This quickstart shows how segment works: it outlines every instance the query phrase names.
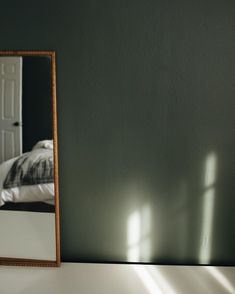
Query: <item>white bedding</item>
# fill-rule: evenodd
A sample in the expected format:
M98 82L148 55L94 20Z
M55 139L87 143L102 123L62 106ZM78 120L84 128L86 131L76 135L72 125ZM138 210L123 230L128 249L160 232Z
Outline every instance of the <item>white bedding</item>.
M4 205L6 201L7 202L15 202L13 203L22 202L44 202L50 204L54 204L54 186L53 182L48 184L44 184L34 185L24 186L7 189L1 189L0 202L0 206Z
M31 185L16 187L8 189L3 189L3 184L6 177L11 167L14 162L18 157L16 157L5 162L0 165L0 207L6 203L4 202L15 202L13 203L22 202L37 202L39 201L44 202L50 204L54 204L54 184L52 183L41 184L35 185Z

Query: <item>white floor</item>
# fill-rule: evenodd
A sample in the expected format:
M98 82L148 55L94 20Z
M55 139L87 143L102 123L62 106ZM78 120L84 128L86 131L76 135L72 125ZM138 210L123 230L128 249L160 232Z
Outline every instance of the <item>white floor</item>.
M12 267L0 266L0 293L5 294L77 294L139 294L211 294L235 293L235 267L198 267L174 266L132 265L86 264L63 263L61 268L40 268Z

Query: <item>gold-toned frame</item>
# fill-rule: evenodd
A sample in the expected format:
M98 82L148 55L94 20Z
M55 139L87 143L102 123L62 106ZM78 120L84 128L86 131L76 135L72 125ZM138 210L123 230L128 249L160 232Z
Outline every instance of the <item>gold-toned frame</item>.
M52 81L52 101L53 123L53 132L54 154L54 176L55 198L55 221L56 229L55 227L56 239L56 261L44 260L31 259L11 258L4 258L0 257L0 265L19 266L28 266L51 267L59 267L61 263L60 250L60 224L59 201L59 185L58 162L58 144L57 121L57 107L56 84L56 55L55 51L0 51L0 56L46 56L51 57Z

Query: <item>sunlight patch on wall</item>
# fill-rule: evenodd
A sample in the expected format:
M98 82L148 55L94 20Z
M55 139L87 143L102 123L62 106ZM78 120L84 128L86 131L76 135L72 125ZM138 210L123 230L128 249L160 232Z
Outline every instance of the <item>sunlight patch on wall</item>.
M211 187L210 186L215 184L216 180L216 171L217 159L215 153L210 153L212 154L209 154L206 160L205 174L204 183L205 188Z
M133 212L128 219L128 224L127 228L128 228L127 234L128 250L128 257L127 255L128 261L138 262L140 258L140 245L139 247L140 239L141 219L140 213L137 211Z
M200 249L199 260L201 264L208 264L210 260L211 254L211 244L213 220L214 211L215 193L216 174L217 166L217 158L214 152L208 155L206 161L204 181L203 207L202 224L202 229L200 241Z
M130 262L137 262L144 261L146 262L150 260L151 254L151 241L150 237L151 229L151 213L149 205L145 205L139 210L135 211L128 217L127 226L127 260Z

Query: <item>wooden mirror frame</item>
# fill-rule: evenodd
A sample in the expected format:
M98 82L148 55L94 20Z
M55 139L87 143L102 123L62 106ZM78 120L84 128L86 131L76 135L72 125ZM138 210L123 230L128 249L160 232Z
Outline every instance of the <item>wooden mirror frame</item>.
M56 251L56 261L46 260L29 259L17 258L4 258L0 257L0 265L17 266L26 266L49 267L59 267L61 262L60 251L60 221L59 214L60 216L59 209L59 186L58 163L58 144L57 121L57 110L56 87L56 55L55 51L0 51L0 56L23 56L21 57L28 56L47 56L51 58L52 82L52 105L53 127L53 135L54 153L53 151L54 157L54 180L55 202L55 229Z

